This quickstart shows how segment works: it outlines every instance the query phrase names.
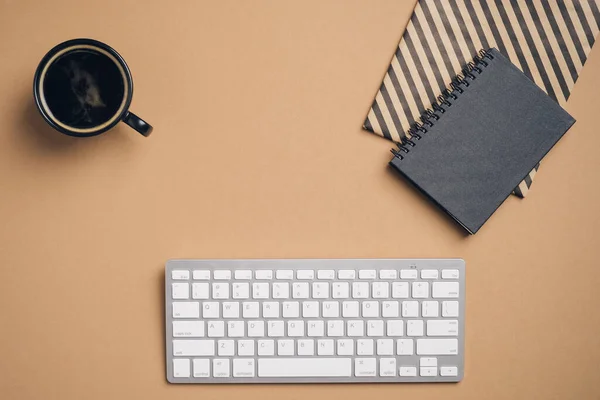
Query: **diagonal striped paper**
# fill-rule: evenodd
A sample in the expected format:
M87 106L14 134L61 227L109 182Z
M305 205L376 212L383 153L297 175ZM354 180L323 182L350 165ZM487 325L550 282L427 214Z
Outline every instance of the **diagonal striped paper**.
M479 49L496 47L552 98L564 106L592 47L600 27L600 13L596 0L419 0L364 124L364 128L391 140L399 142L424 111L432 105L436 98L465 64L473 58ZM538 167L513 191L522 198L527 194Z

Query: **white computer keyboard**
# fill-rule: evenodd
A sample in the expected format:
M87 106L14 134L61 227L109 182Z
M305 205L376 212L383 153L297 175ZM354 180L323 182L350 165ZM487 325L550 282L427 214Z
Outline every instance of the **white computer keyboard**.
M465 272L463 259L288 259L284 260L169 260L165 270L166 292L166 360L167 380L172 383L398 382L457 382L463 377Z

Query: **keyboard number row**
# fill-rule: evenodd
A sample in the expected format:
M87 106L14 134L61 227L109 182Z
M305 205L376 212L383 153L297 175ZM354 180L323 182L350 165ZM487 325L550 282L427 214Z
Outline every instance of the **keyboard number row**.
M376 299L395 298L408 298L411 292L413 298L429 298L431 285L431 298L459 298L459 282L419 282L410 283L406 282L355 282L351 284L347 282L335 282L331 284L327 282L313 282L311 286L306 282L296 282L291 284L287 282L261 283L247 283L243 282L230 284L226 282L215 282L211 284L207 282L192 283L190 292L190 284L181 282L171 283L171 297L176 300L191 299L247 299L251 298L256 299L285 299L289 298L302 299L310 298L319 299L325 299L329 298L338 299L352 298L359 299L372 298Z

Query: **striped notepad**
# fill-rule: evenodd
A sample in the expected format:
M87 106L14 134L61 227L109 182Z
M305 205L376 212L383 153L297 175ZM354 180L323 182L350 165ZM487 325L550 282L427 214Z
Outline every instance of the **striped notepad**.
M364 124L365 129L397 142L408 136L407 132L433 102L464 64L475 56L480 48L496 47L553 99L564 106L592 47L600 27L600 12L595 0L419 0ZM522 197L526 195L537 170L537 166L522 183L513 192Z

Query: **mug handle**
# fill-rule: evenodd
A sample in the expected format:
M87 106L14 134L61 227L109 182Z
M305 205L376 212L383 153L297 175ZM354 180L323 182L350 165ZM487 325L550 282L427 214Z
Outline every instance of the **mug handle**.
M153 127L149 124L137 116L133 113L128 111L123 118L123 122L124 122L131 127L144 136L147 137L152 133Z

